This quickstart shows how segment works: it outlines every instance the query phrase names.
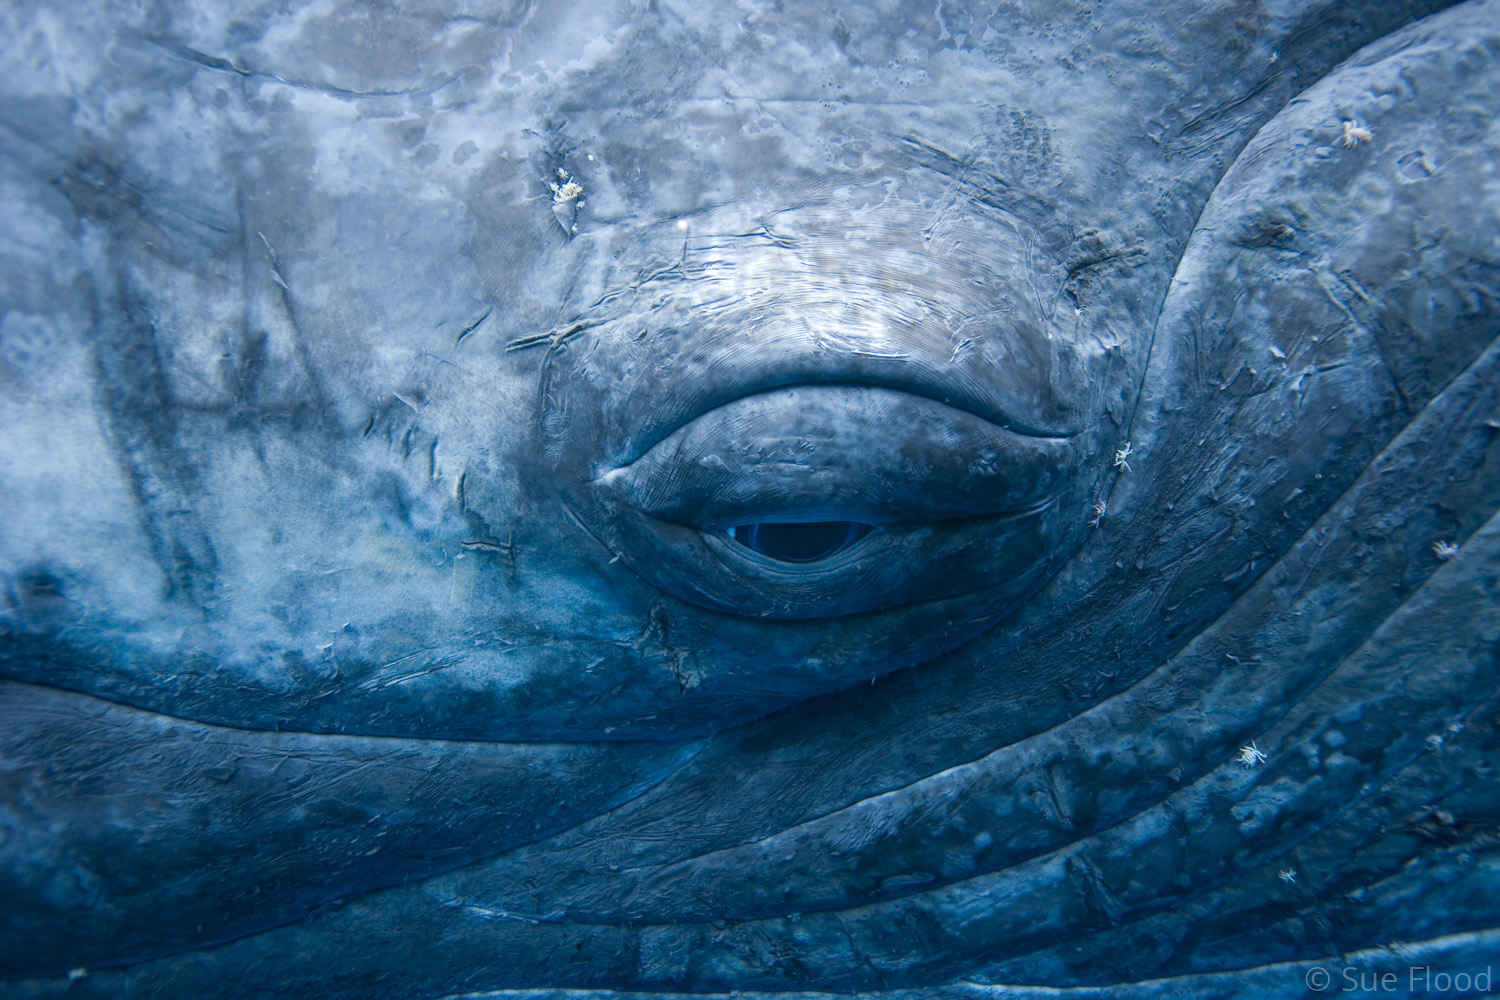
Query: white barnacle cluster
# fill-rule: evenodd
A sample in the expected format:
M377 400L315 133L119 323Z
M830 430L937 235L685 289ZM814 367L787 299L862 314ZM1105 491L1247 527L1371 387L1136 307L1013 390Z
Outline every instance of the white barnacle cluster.
M1439 560L1446 561L1451 559L1459 554L1460 550L1460 545L1450 543L1445 540L1439 540L1433 544L1432 549L1433 553Z
M1355 120L1343 120L1342 125L1342 141L1345 147L1352 149L1362 143L1370 143L1373 139L1373 131L1368 125Z
M561 207L576 201L582 206L583 187L563 168L559 167L556 172L558 181L549 181L548 185L553 194L553 203L555 208Z
M577 234L576 214L585 204L583 200L584 190L581 184L564 168L558 167L556 171L556 180L548 180L548 186L552 194L552 210L559 223L569 236Z

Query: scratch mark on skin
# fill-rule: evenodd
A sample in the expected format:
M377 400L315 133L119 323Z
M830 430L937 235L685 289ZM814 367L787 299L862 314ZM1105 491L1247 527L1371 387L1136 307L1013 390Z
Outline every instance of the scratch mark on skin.
M1107 884L1103 875L1090 858L1081 855L1074 872L1083 876L1083 890L1113 926L1120 926L1127 912L1127 908Z
M966 191L972 196L974 191L993 190L985 185L986 180L1004 189L1008 187L1005 181L978 168L973 143L961 158L936 146L908 136L903 139L906 144L934 155L941 161L950 165L949 169L928 164L929 168L948 179L942 198L942 203L932 221L923 231L924 241L931 240L936 232L957 212L962 210L961 197ZM946 251L949 256L959 248L955 245Z
M636 292L650 283L671 278L682 280L712 272L718 266L717 262L691 267L686 266L687 245L685 240L683 259L644 276L625 286L605 292L586 308L585 313L592 313L625 294ZM730 238L762 236L779 245L790 247L791 243L779 242L765 229L753 233L743 234L730 234ZM514 340L511 345L532 346L532 344ZM699 253L705 249L722 249L718 247L699 247L694 250ZM702 238L720 238L709 234L703 234ZM521 338L529 341L539 334L531 338ZM599 325L595 322L587 325ZM508 345L507 350L513 349Z
M434 651L437 647L425 648L383 664L378 669L383 670L421 655ZM368 687L370 682L368 682L360 687Z
M792 238L780 235L771 230L769 226L763 225L759 230L746 234L739 234L744 237L753 236L759 236L764 238L774 245L782 249L793 250L797 249L797 244Z
M444 364L454 367L472 377L475 373L450 360L423 350L420 355L426 357Z
M467 469L458 474L455 485L455 500L460 511L467 512L466 493L465 487L467 475Z
M763 108L769 115L773 106L798 107L820 106L843 108L909 108L925 111L936 109L972 110L973 102L965 100L904 101L900 100L846 99L778 97L762 98L747 94L743 96L701 97L678 98L675 103L678 107L718 106L724 104L751 103ZM582 102L568 105L571 114L639 111L649 106L654 107L660 102L644 98L639 101L627 103L590 103ZM651 119L659 118L663 112L659 112Z
M447 909L461 909L468 913L487 919L508 919L518 921L533 926L539 925L539 921L518 915L457 900L449 900L440 904Z
M1069 832L1076 830L1076 825L1071 812L1067 807L1063 799L1051 769L1042 769L1043 784L1057 819L1062 827Z
M1148 256L1149 252L1144 247L1131 247L1122 250L1112 251L1102 251L1096 254L1087 256L1068 267L1067 274L1068 278L1073 278L1085 271L1098 268L1111 263L1123 261L1130 262Z
M263 233L257 230L256 234L264 245L270 260L270 269L273 280L287 293L291 293L290 287L280 272L278 259L268 240Z
M726 93L725 98L731 102L748 102L754 104L757 110L773 120L784 136L795 134L777 114L768 105L773 102L754 96L738 77L731 73L725 68L725 79L739 89L739 94Z
M456 657L449 657L441 660L429 667L396 677L373 682L367 682L361 685L361 689L370 690L381 690L441 671L461 661Z
M269 72L245 69L224 58L210 55L177 42L147 37L147 43L178 58L218 71L232 73L247 79L265 79L298 89L344 97L367 98L419 96L431 96L454 82L454 77L446 76L433 87L383 91L359 91L326 84L317 84L289 79Z
M454 343L455 348L462 344L463 340L480 327L489 318L493 311L493 306L485 311L482 315L458 334Z
M547 345L549 354L553 351L560 348L578 334L597 325L595 322L579 321L565 328L555 329L521 338L511 341L505 348L506 352L522 350L537 346Z
M1352 326L1356 329L1365 330L1366 326L1362 319L1334 290L1330 285L1325 274L1314 271L1312 276L1333 306L1345 315ZM1339 275L1334 275L1335 279L1339 279Z
M1277 81L1284 70L1280 68L1275 72L1261 77L1248 92L1238 97L1221 103L1201 112L1181 126L1177 131L1176 144L1183 148L1202 148L1211 146L1222 138L1224 134L1232 133L1236 124L1246 120L1246 116L1229 120L1229 128L1225 127L1224 119L1231 113L1263 96ZM1207 138L1193 143L1186 142L1187 138L1200 133L1208 133Z
M512 582L516 577L518 554L531 554L535 552L534 548L517 544L515 529L511 527L504 542L493 542L477 538L460 542L460 547L467 550L491 552L500 556L505 560Z
M270 261L271 276L280 289L281 306L288 324L293 332L293 347L299 365L310 384L312 396L319 412L327 413L330 409L327 396L316 373L316 368L308 351L306 338L294 307L292 290L280 272L279 259L264 233L256 229L256 234L264 246ZM242 201L239 208L241 232L246 228L245 210Z
M1026 286L1030 292L1035 303L1038 313L1050 323L1053 318L1053 310L1050 310L1035 282L1034 277L1038 270L1037 248L1034 241L1027 240L1025 245L1026 257L1026 266L1023 273Z
M1388 377L1405 414L1413 415L1418 411L1408 396L1397 375L1397 370L1390 364L1386 347L1379 335L1380 325L1375 316L1377 308L1366 288L1349 273L1341 271L1334 274L1342 285L1361 300L1363 307L1361 311L1368 314L1368 318L1359 315L1351 305L1339 301L1320 275L1318 279L1326 294L1352 318L1358 328L1368 333L1374 344L1382 369Z

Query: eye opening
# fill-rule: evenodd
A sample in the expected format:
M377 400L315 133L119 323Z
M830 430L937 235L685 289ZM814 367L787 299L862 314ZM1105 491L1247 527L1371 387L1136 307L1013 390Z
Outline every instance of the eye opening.
M775 561L794 564L816 562L845 550L876 529L874 525L855 521L762 521L732 526L728 530L729 536L745 548Z
M739 616L791 620L830 618L911 604L978 590L1021 593L1045 570L1044 551L1059 533L1059 522L1044 512L1082 488L1070 474L1084 450L1076 439L1025 437L946 404L881 387L806 386L747 397L698 417L625 466L596 465L579 501L595 504L594 517L610 547L650 583L694 605Z

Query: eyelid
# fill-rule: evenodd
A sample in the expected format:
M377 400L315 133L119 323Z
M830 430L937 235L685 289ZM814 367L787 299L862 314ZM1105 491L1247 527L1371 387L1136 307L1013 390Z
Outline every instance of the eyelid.
M1000 514L1029 507L1058 487L1071 450L1072 439L1023 437L972 414L923 397L875 387L797 387L742 398L691 421L630 464L598 476L596 486L649 517L720 530L750 522L845 520L872 524Z
M1087 432L1085 380L1071 390L1059 388L1087 368L1070 361L1072 353L1023 324L1002 338L1012 347L1005 353L1014 370L998 369L999 360L979 352L955 363L951 331L944 328L902 329L902 350L889 355L862 351L851 341L829 350L829 335L800 327L795 316L780 317L787 323L769 357L723 316L720 323L697 324L691 336L664 328L645 339L642 356L632 356L634 366L647 367L670 360L670 372L643 379L621 373L620 381L632 389L606 396L604 455L619 465L634 462L691 420L743 398L797 388L880 388L949 405L1023 437L1062 441ZM755 316L757 326L772 318ZM1015 324L995 317L995 325ZM619 334L635 342L635 334Z

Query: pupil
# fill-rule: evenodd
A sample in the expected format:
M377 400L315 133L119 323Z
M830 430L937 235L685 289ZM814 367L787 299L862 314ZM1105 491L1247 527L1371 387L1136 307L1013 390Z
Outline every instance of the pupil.
M732 538L756 552L776 560L786 562L808 562L820 559L844 549L873 530L873 526L856 522L834 521L826 522L759 523L735 526L729 530Z

